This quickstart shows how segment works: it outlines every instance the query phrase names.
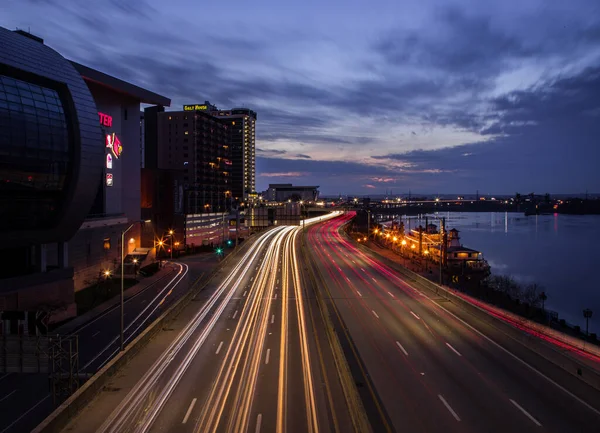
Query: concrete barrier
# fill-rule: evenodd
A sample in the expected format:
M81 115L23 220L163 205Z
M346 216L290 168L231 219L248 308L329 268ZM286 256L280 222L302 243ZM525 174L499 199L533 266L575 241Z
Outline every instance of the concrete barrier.
M226 265L251 245L257 239L253 237L248 240L237 250L226 256L222 261L211 273L196 280L189 291L172 305L159 317L153 322L122 351L86 382L30 433L57 433L62 431L68 424L104 387L109 380L131 359L159 332L171 321L175 319L179 314L190 302L215 276Z
M600 352L597 347L586 346L582 341L534 322L510 312L494 307L507 317L527 329L521 329L492 315L489 311L475 304L484 302L460 293L460 294L449 288L437 284L397 263L362 244L355 243L345 232L339 231L343 236L363 251L374 255L382 262L405 277L410 282L415 283L417 289L425 289L461 307L467 312L488 324L512 339L518 342L561 369L596 389L600 391L600 365L595 361L587 362L577 359L570 355L568 348L556 348L542 342L535 337L525 333L529 331L555 338L560 342L593 356L599 356Z

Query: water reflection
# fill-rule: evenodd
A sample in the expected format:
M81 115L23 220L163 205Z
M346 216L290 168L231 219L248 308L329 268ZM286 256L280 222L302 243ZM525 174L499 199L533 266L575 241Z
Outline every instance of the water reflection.
M597 263L594 241L600 238L600 216L551 215L525 216L521 213L455 213L445 212L429 216L429 222L437 224L440 217L446 217L447 227L460 230L461 241L464 245L481 251L492 267L492 272L509 275L523 283L534 282L543 285L548 296L546 303L548 309L558 311L561 317L572 323L584 324L582 309L591 308L595 313L590 324L590 332L598 332L600 328L600 291L593 272ZM410 224L413 228L425 223L425 216L410 218Z

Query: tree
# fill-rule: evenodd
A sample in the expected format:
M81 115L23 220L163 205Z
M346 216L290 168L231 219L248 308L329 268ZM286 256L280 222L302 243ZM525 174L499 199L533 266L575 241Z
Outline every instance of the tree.
M521 194L517 192L514 199L517 204L520 204L521 202Z
M551 199L551 197L549 193L546 193L544 197L545 199L545 203L548 204L550 203Z

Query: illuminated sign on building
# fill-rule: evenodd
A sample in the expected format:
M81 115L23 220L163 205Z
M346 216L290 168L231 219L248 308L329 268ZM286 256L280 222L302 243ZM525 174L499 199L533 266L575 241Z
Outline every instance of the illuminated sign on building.
M109 187L113 186L113 174L111 173L107 173L106 176L106 186L110 186Z
M112 127L112 116L105 114L101 112L98 112L100 124L106 127Z
M106 168L108 169L112 169L113 167L112 161L112 157L110 153L109 153L107 154L106 155Z
M195 111L199 110L200 111L204 111L208 110L208 106L206 105L201 105L195 104L197 105L184 105L183 107L184 111Z
M115 133L111 133L113 134L107 134L106 137L106 147L111 149L111 150L113 154L117 159L121 156L122 152L122 145Z

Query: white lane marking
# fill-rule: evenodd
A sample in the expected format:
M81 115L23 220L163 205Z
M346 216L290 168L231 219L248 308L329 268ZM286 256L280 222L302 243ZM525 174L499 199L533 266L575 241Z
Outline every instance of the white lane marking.
M396 341L397 346L401 349L406 356L408 356L408 354L404 347L402 346L400 342Z
M349 283L350 281L350 280L347 276L346 279Z
M233 319L235 319L237 315L238 311L239 310L236 310L233 315L232 318Z
M542 425L541 423L530 414L514 400L513 399L509 399L512 404L516 407L526 416L534 423L539 427L543 426Z
M409 312L418 320L420 320L420 317L412 311Z
M269 363L270 355L270 349L267 349L266 355L265 364L268 364Z
M372 312L373 313L375 317L379 319L379 317L375 311L373 309Z
M221 342L220 343L215 353L215 354L219 354L220 351L223 345L223 341Z
M98 331L92 335L92 339L93 338L98 335L101 331Z
M388 293L393 299L395 297L392 293L388 291Z
M186 424L188 420L190 415L197 400L197 398L194 398L191 402L189 407L186 413L182 422L182 424Z
M361 268L362 271L365 272L367 272L363 269L365 268Z
M453 416L457 421L459 421L461 420L459 416L457 414L447 402L441 394L438 395L439 398L448 410Z
M10 429L16 424L30 412L33 410L51 396L50 395L49 393L47 396L38 401L35 405L30 408L16 419L9 425L3 429L0 433L4 433L8 431Z
M353 260L351 261L355 264L357 263Z
M16 389L14 390L0 399L0 403L1 402L8 398L18 390Z
M250 281L252 282L254 278L255 277L251 277Z
M247 292L246 290L243 294L243 297L245 297Z
M555 386L569 396L593 412L597 415L600 415L600 411L595 408L550 378L504 347L453 313L427 296L423 294L423 296L435 303L438 307L453 317L467 327L488 341L496 347L504 352L511 357Z
M271 324L275 323L274 322L275 317L273 313L271 320Z
M279 280L277 280L276 284L279 284Z
M357 289L356 291L360 297L364 296L361 294L361 291L360 293Z
M276 300L277 298L277 294L276 292L273 299Z
M376 279L372 277L372 280L375 282L377 282Z
M459 356L462 356L461 353L456 350L453 346L446 342L446 345L454 352Z
M260 433L262 418L262 414L258 414L257 417L255 432L256 433Z
M258 270L258 267L256 267L255 270Z

